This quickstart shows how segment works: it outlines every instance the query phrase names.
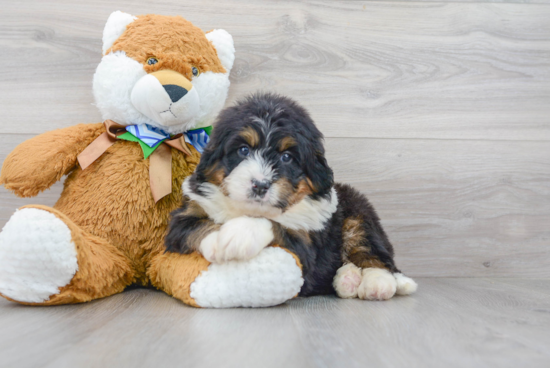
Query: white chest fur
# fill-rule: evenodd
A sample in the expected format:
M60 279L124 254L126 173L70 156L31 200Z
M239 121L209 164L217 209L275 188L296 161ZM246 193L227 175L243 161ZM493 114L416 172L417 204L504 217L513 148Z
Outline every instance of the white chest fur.
M191 189L189 183L189 178L183 183L183 192L192 200L197 202L214 222L222 224L231 219L242 216L261 217L277 222L286 228L295 230L316 231L323 229L326 222L334 213L337 210L338 200L336 192L333 187L329 198L323 198L316 200L307 197L302 200L285 211L266 205L254 203L245 203L235 201L223 194L218 187L210 183L203 183L200 188L205 194L204 196L194 193Z

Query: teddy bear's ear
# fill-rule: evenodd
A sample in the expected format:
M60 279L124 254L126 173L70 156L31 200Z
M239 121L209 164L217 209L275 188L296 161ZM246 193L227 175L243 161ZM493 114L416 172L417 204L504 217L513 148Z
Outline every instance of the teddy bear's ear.
M105 26L103 33L103 39L102 37L103 45L102 49L104 56L107 51L122 34L126 30L126 26L138 18L127 13L124 13L120 11L114 11L109 17Z
M227 71L229 73L233 65L235 57L235 50L232 36L226 31L222 29L217 29L207 32L206 35L207 39L213 44L216 49L219 58L223 66Z

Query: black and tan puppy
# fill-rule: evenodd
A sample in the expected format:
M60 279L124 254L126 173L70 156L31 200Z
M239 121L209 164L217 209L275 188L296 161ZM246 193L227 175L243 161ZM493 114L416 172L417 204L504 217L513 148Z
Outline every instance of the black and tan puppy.
M184 184L185 201L182 207L174 212L166 242L168 252L190 253L198 249L211 263L254 258L265 246L276 245L287 248L298 256L303 266L304 282L300 295L305 296L335 292L342 298L389 299L395 294L410 294L416 290L416 282L400 273L393 260L393 248L381 226L378 216L366 197L347 185L333 183L333 174L324 156L323 137L306 111L290 99L272 94L256 94L223 111L220 115L210 141L195 172Z

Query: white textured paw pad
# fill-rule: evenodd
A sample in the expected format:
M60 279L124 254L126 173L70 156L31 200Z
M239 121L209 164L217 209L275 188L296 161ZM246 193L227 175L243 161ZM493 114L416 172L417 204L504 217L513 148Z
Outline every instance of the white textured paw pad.
M269 247L260 252L259 256L247 261L231 261L220 264L211 264L207 271L203 271L191 285L191 291L190 295L200 307L220 308L241 307L266 307L281 304L298 294L304 281L302 277L302 271L291 254L279 248Z
M337 272L333 282L333 286L337 294L341 298L356 298L358 293L358 288L362 280L361 269L351 263L349 263L339 268Z
M398 295L409 295L413 293L417 290L418 286L416 282L413 279L406 276L400 273L395 273L394 276L396 280L397 284L397 288L396 293Z
M16 212L5 225L0 235L0 294L21 302L37 303L47 301L50 296L59 292L59 288L68 284L78 269L76 250L68 227L56 216L46 211L32 208L25 208Z
M365 268L363 271L363 278L358 290L358 297L362 299L373 300L386 300L392 298L396 292L397 284L395 277L387 269L373 268Z

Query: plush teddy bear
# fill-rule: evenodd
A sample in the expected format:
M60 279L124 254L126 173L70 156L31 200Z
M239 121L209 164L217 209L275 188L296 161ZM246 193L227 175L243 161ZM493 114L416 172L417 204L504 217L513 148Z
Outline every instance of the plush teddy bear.
M23 304L50 305L85 302L122 292L129 284L152 285L190 305L206 307L267 306L282 303L298 293L303 282L299 261L291 254L279 248L269 248L250 261L211 264L198 253L187 255L165 253L164 240L170 213L182 203L182 181L193 172L208 140L212 122L225 103L234 56L233 38L224 30L215 30L205 33L181 17L153 15L135 16L115 11L108 19L103 35L103 57L94 75L93 88L96 104L103 116L104 123L82 124L42 134L19 145L4 161L0 177L1 184L20 197L33 197L66 175L63 192L53 208L40 205L28 205L17 210L0 233L0 296Z

